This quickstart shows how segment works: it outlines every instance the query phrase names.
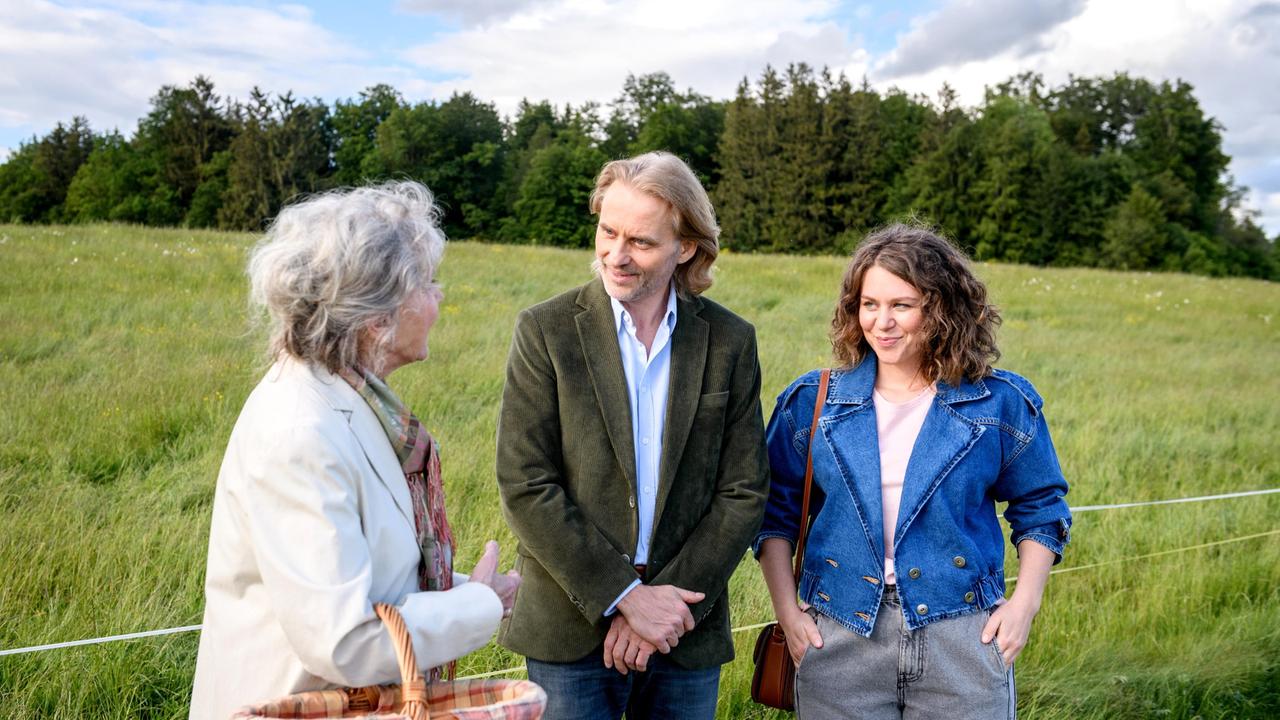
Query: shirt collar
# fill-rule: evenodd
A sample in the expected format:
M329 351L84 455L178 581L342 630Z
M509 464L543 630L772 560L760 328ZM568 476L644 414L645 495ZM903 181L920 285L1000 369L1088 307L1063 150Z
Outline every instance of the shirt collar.
M610 303L615 320L615 326L619 333L625 329L634 334L635 328L634 322L630 314L618 300L610 296ZM674 331L678 314L677 311L675 283L672 281L669 288L666 311L664 319L670 331Z

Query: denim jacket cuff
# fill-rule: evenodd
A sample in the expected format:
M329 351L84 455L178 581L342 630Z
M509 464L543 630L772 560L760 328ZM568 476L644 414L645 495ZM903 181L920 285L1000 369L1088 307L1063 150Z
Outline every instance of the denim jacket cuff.
M762 545L765 540L771 538L781 538L786 540L791 543L794 552L797 539L781 531L773 531L763 531L758 534L752 544L751 548L754 558L758 560Z
M1015 531L1012 535L1011 542L1016 548L1022 540L1031 540L1048 548L1054 552L1055 556L1054 564L1061 562L1065 546L1070 541L1070 519L1062 519L1057 521L1025 529L1020 532Z

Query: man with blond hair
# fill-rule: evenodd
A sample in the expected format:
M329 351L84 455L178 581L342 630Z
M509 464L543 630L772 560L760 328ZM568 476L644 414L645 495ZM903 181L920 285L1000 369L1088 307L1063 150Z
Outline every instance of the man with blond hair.
M511 615L500 628L499 642L526 657L529 676L549 693L548 720L630 718L714 718L720 667L734 656L726 585L760 523L768 484L759 394L761 381L753 326L700 294L711 285L710 269L718 252L718 228L708 195L686 164L668 153L650 153L606 164L597 179L589 207L598 217L593 281L520 312L509 357L498 432L497 475L504 512L519 542L516 566L524 580Z

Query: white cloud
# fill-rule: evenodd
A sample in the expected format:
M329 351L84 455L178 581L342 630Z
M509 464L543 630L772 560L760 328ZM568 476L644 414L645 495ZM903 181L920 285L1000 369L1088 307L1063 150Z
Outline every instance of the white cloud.
M860 77L867 65L866 53L852 45L842 28L830 18L837 5L830 0L802 0L785 4L761 0L718 0L696 3L679 0L639 3L612 0L561 0L526 8L482 29L465 30L410 49L405 57L425 69L456 74L453 80L423 84L422 89L441 96L456 90L469 90L510 113L522 98L578 103L593 100L606 103L619 93L626 75L667 71L679 87L691 87L715 98L730 98L742 77L758 78L766 63L783 64L804 61L819 69L825 65Z
M96 130L118 128L128 135L148 110L150 97L164 84L185 86L200 73L210 77L221 95L244 99L255 84L268 92L292 90L299 97L321 96L329 101L380 80L370 80L371 73L386 75L388 83L406 75L403 70L368 67L367 55L316 23L309 9L295 4L269 8L182 2L109 2L92 7L66 7L40 0L27 3L0 3L0 68L0 127L34 127L40 132L75 115L86 115Z
M491 20L511 16L524 10L549 3L551 0L402 0L399 4L400 9L409 12L436 14L461 20L468 25L484 24Z
M1224 149L1233 159L1231 170L1238 182L1250 186L1267 197L1280 190L1280 132L1280 93L1272 91L1280 85L1280 3L1245 0L1090 0L1082 12L1038 36L1038 47L1026 53L1014 45L989 57L954 62L918 72L891 77L898 54L890 54L873 68L870 79L881 86L891 83L909 91L933 95L945 81L957 90L964 105L980 104L984 89L1027 69L1042 74L1050 86L1066 82L1070 76L1108 76L1121 71L1156 81L1182 79L1191 83L1204 111L1224 126ZM902 38L898 50L907 42L924 47L951 36L950 31L924 22ZM1280 213L1263 214L1267 229L1273 235L1280 231ZM938 35L921 34L933 26ZM963 0L956 0L950 8L959 7Z
M1258 222L1265 228L1271 229L1268 236L1274 239L1280 237L1280 233L1275 229L1280 228L1280 192L1260 193L1256 191L1250 191L1251 205L1259 210Z
M879 66L880 74L889 78L922 73L940 67L968 61L981 60L1009 52L1019 55L1029 54L1040 48L1038 40L1042 34L1080 14L1085 5L1085 0L955 0L938 11L922 18L914 24L913 30L900 38L898 45Z

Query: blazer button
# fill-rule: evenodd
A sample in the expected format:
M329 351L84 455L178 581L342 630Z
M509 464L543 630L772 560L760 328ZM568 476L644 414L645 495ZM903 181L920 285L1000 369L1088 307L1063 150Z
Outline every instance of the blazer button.
M630 496L629 498L628 496L628 504L630 508L634 509L636 506L636 502L634 496Z
M958 555L953 558L953 564L958 568L964 568L966 564L966 561L964 557Z
M965 593L964 598L965 602L970 604L974 603L975 599L975 594L971 591Z
M925 604L919 604L916 608L917 614L923 616L927 614L929 610L928 606Z
M921 572L919 568L911 568L908 572L908 576L912 579L917 579L921 576Z

